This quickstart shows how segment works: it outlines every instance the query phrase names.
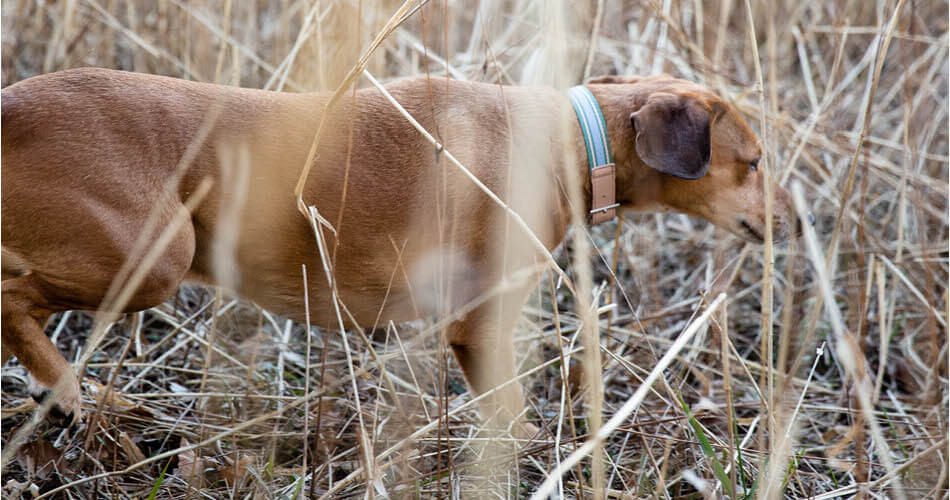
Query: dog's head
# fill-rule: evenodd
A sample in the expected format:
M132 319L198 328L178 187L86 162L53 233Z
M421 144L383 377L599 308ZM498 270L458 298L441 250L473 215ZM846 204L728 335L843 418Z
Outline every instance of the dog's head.
M761 243L765 233L765 181L763 173L758 167L762 154L760 143L748 124L730 104L701 85L663 75L648 77L601 77L590 80L587 85L601 104L617 162L618 199L625 209L636 211L673 211L703 218L746 240ZM773 236L776 241L788 239L801 231L788 191L773 183Z

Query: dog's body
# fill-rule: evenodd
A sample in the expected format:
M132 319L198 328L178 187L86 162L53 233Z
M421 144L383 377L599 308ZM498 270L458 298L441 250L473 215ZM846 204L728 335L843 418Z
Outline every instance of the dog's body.
M227 285L267 309L300 320L305 315L302 265L307 265L311 323L331 328L339 325L313 227L298 211L294 192L329 95L266 92L105 70L81 69L37 77L6 88L2 94L3 357L15 354L44 390L66 377L53 409L69 420L79 418L79 387L68 365L42 331L51 313L69 309L97 309L125 260L140 259L190 202L196 205L121 311L135 311L161 304L185 278ZM511 332L522 300L535 281L507 279L542 262L527 236L505 213L419 134L375 88L344 97L330 112L303 195L325 221L321 229L347 328L466 310L447 329L447 339L474 390L480 393L515 375ZM602 106L617 166L617 200L625 210L678 211L705 218L751 240L764 233L762 178L748 167L762 154L752 131L730 107L700 86L667 77L602 81L588 86ZM575 175L585 196L591 195L585 146L567 96L552 89L511 87L418 77L389 84L388 91L467 168L521 216L548 250L560 244L570 219L567 177ZM667 165L684 161L674 152L662 152L664 134L680 135L679 147L705 132L689 120L704 114L708 167ZM796 224L784 192L776 187L775 233L781 238ZM500 396L499 404L516 415L523 404L520 387L512 383ZM198 200L204 180L211 179L211 189ZM145 252L134 250L145 231Z

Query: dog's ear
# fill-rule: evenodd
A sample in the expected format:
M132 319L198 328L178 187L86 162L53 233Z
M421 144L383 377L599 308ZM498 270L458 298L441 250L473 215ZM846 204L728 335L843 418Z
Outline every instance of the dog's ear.
M636 83L642 78L638 76L603 75L599 76L593 77L584 82L587 84L629 84Z
M661 172L685 179L696 179L705 175L709 167L710 153L710 111L696 99L662 93L651 95L647 103L630 116L635 135L635 149L640 158L649 166Z

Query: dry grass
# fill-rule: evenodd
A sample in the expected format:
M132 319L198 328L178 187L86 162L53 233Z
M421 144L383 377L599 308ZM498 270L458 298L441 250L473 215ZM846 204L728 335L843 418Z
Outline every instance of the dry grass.
M878 0L740 2L731 1L551 2L485 0L479 3L434 1L407 17L366 60L366 69L379 79L424 73L491 82L573 85L587 75L667 72L716 87L745 111L767 147L770 173L786 185L799 184L818 224L803 240L762 252L701 221L681 216L639 216L589 229L594 251L591 283L602 305L617 305L600 315L603 404L603 468L586 457L551 484L563 497L593 497L592 484L612 498L744 498L757 490L760 498L948 498L948 2ZM3 367L3 456L18 431L29 438L3 467L3 497L52 491L55 498L145 498L157 486L157 498L290 498L295 495L502 498L528 496L588 438L592 427L585 404L576 298L549 272L526 306L515 334L533 418L549 432L531 443L509 441L483 426L457 367L441 347L431 321L382 325L368 338L323 331L285 321L223 292L184 287L172 302L118 322L94 352L83 348L93 321L79 312L57 316L47 329L70 361L91 354L84 377L86 426L76 434L29 423L33 406L24 395L23 370L13 361ZM290 0L9 0L2 2L3 86L46 71L93 65L290 91L335 90L400 3ZM640 404L624 407L681 333L723 291L729 299L678 353ZM553 255L573 279L587 239L583 232ZM630 412L614 429L608 420Z

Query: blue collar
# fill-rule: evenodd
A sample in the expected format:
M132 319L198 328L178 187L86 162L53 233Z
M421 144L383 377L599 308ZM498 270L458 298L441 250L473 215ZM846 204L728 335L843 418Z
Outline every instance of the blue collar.
M590 169L603 165L614 163L607 134L605 121L599 105L590 91L585 86L576 86L568 89L568 94L578 119L586 147Z
M616 170L607 134L604 116L593 94L585 86L574 86L567 91L576 114L585 144L590 172L591 196L590 194L591 206L589 213L590 223L595 224L608 221L614 218L619 205L616 201Z

